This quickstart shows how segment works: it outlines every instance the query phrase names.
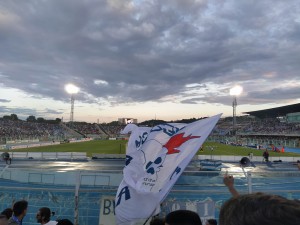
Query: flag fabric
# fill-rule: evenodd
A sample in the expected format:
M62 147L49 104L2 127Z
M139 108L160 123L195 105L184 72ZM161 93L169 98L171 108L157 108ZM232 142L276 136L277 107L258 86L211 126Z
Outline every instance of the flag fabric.
M152 128L146 127L139 127L133 124L127 125L121 133L131 133L128 143L126 154L126 160L123 172L123 178L117 192L115 201L116 205L115 211L116 217L116 223L119 225L134 225L138 221L142 219L144 220L160 212L160 205L167 195L179 177L211 132L220 118L221 114L208 118L199 120L189 124L169 123L158 125Z

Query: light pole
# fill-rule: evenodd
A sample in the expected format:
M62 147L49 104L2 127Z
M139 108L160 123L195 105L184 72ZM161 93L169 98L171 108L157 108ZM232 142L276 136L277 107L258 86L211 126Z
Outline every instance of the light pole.
M72 84L69 84L65 85L65 88L66 92L70 94L71 96L71 104L70 121L70 125L71 129L73 127L74 113L74 102L75 100L74 95L78 93L79 92L79 88L76 86Z
M237 100L237 96L238 96L242 93L243 89L241 86L236 86L230 89L230 95L233 96L233 100L232 104L233 110L233 133L235 136L236 128L236 114Z

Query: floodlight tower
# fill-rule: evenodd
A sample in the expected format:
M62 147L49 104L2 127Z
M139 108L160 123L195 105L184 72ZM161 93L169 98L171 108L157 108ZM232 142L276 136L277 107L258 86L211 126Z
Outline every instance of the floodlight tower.
M233 133L235 136L236 128L236 114L237 100L237 96L238 96L242 93L243 89L241 86L236 86L230 89L230 95L233 96L233 100L232 104L233 110Z
M79 88L76 86L72 84L69 84L65 85L65 88L66 92L70 94L71 96L71 105L70 120L70 124L71 128L73 127L74 113L74 105L75 99L74 95L78 93L79 92Z

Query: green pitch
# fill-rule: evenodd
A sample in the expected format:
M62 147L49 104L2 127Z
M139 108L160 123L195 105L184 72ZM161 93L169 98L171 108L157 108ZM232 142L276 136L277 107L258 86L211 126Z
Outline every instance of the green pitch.
M127 141L123 140L97 140L93 141L74 143L69 143L51 146L36 147L16 150L13 151L34 152L86 152L87 156L91 157L93 153L100 154L125 154ZM254 156L262 156L263 151L259 150L242 147L237 146L233 146L212 142L206 142L203 146L203 150L199 150L197 154L204 155L234 155L247 156L251 151ZM300 154L292 153L282 153L270 152L270 156L300 156Z

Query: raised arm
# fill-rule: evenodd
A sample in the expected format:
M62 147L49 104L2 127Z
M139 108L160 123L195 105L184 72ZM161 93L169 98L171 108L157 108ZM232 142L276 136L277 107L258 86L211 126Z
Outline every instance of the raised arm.
M229 191L232 195L234 197L240 196L239 195L239 194L237 190L235 189L234 184L234 180L233 176L226 174L225 175L223 179L223 183L224 181L225 187L226 185Z

